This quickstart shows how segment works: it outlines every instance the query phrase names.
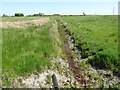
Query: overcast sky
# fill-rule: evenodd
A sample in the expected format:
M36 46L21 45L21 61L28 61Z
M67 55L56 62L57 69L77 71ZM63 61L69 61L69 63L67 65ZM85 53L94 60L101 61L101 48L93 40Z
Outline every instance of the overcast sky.
M0 3L0 11L1 9L0 13L1 11L0 15L6 14L9 15L14 15L14 13L25 13L23 14L28 15L41 12L45 14L50 14L50 15L54 14L58 14L75 15L77 14L78 15L82 14L84 12L88 15L111 15L116 14L117 16L118 10L118 1L120 0L1 0Z

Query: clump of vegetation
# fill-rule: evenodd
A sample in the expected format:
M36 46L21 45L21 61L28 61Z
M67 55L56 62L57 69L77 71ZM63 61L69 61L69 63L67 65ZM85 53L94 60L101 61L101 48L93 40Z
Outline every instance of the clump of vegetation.
M25 15L22 13L15 13L16 18L17 17L21 17Z
M55 16L59 16L61 14L52 14Z
M43 13L39 13L37 14L33 14L33 16L44 16L44 14Z
M53 83L52 82L52 76L51 75L47 75L46 83L47 82L49 84Z
M5 14L4 13L2 17L7 17L9 16Z

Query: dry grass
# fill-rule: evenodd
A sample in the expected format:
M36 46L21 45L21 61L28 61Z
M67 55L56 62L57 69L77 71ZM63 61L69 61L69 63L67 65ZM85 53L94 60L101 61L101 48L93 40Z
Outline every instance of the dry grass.
M24 21L10 22L0 22L0 28L26 28L30 26L29 24L34 24L36 26L42 26L43 25L51 19L47 18L39 18L41 19L32 20Z

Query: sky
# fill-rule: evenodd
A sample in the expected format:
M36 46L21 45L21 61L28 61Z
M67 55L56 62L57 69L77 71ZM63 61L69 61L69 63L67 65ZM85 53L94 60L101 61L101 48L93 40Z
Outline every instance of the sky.
M1 0L1 2L118 2L120 0Z
M88 15L113 15L113 14L117 15L118 13L118 1L120 0L65 0L67 1L63 0L3 0L1 1L0 2L0 16L4 15L2 14L10 15L10 16L15 14L16 13L24 13L24 15L31 15L36 13L40 13L40 12L45 14L48 15L56 14L69 15L80 15L84 12Z

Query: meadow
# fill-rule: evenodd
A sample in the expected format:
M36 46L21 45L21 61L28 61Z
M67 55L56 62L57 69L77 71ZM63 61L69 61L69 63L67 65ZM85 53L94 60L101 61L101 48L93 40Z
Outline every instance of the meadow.
M52 65L51 61L50 61L56 52L54 45L54 42L52 36L50 35L51 31L50 30L52 26L52 20L51 20L45 24L46 25L40 26L30 25L30 27L21 29L22 28L2 28L2 42L3 40L2 49L2 76L3 86L9 87L8 86L12 85L12 83L13 79L18 77L20 76L25 77L32 74L33 73L41 72L45 70L46 68L50 68ZM17 18L13 18L13 20L17 21ZM10 18L8 18L8 21L10 21Z
M61 30L68 33L67 34L74 40L73 42L75 46L80 52L81 58L84 59L88 58L87 64L81 63L77 66L84 66L80 64L82 64L86 65L85 67L88 67L90 65L97 68L107 70L111 70L111 71L119 73L120 69L120 63L118 51L118 16L106 15L105 16L93 15L90 16L88 15L84 16L62 16L38 17L4 17L2 18L3 26L0 38L2 38L2 86L5 87L12 87L14 82L16 78L21 77L26 78L33 74L37 74L37 75L43 72L48 70L53 69L53 72L56 73L54 70L58 70L59 74L63 76L66 75L66 77L72 81L74 78L70 79L68 76L68 74L71 76L67 70L70 68L67 62L66 49L65 50L64 40L65 36L60 35ZM70 52L72 57L74 57L74 47ZM62 21L63 22L59 23L57 21L58 19ZM66 28L62 27L62 24L65 24ZM49 74L49 82L51 78ZM105 82L102 82L98 85L100 85ZM91 82L93 80L92 76L91 78ZM79 67L80 69L84 67ZM61 79L64 81L63 77ZM66 81L65 85L67 83L67 79ZM94 80L93 83L95 83ZM113 76L112 74L111 77ZM117 80L119 79L114 79Z
M67 32L71 35L74 40L75 45L81 52L82 58L89 58L88 63L92 64L91 65L101 69L107 69L112 70L118 72L119 72L120 68L120 61L118 57L118 18L119 17L110 15L100 16L91 16L87 15L89 16L75 16L61 17L61 19L67 23Z

